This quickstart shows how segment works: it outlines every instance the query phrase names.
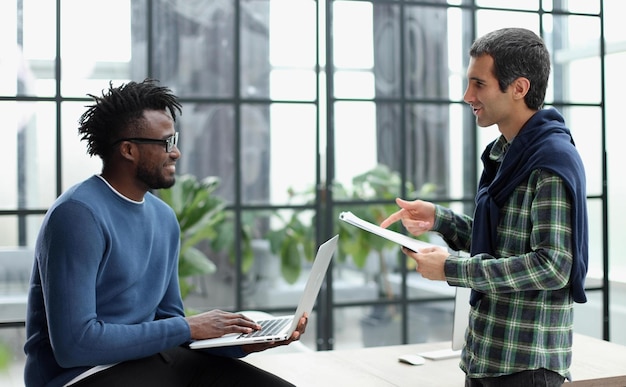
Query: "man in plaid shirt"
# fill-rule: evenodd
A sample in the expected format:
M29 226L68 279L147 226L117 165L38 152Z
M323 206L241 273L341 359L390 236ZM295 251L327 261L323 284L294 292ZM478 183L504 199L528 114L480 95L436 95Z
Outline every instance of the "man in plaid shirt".
M502 135L486 147L481 158L484 166L476 198L476 209L473 217L455 213L444 207L420 200L410 201L396 200L401 209L380 224L385 228L399 219L410 233L419 235L427 231L438 232L452 249L471 252L469 257L451 256L446 248L429 248L414 252L404 249L405 253L417 262L417 271L426 278L447 281L450 285L471 288L469 323L460 366L466 374L466 386L561 386L565 378L571 380L570 373L574 302L586 302L584 287L588 261L588 234L585 173L582 162L563 118L556 109L542 109L550 71L550 56L542 40L533 32L518 28L506 28L489 33L475 41L470 50L470 60L467 72L468 84L464 99L472 108L479 127L497 125Z

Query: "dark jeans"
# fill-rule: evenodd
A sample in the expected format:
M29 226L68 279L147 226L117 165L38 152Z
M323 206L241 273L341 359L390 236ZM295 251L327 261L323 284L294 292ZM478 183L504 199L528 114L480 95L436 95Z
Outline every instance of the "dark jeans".
M292 384L272 374L255 367L241 360L207 354L202 352L181 347L177 347L160 353L147 358L124 362L90 376L72 385L72 387L90 387L157 386L161 387L178 386L292 386Z
M557 373L543 368L542 369L524 371L508 375L498 377L480 378L472 378L466 377L465 382L465 387L551 387L561 387L564 382L564 377Z

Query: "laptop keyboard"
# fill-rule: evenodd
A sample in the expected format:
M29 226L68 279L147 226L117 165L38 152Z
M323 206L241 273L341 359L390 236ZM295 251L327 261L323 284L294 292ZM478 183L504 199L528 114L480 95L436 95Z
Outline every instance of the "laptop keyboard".
M287 325L291 323L292 319L291 317L287 317L280 319L276 319L257 321L258 324L261 325L261 329L247 334L243 334L238 337L243 338L265 336L270 336L278 333Z

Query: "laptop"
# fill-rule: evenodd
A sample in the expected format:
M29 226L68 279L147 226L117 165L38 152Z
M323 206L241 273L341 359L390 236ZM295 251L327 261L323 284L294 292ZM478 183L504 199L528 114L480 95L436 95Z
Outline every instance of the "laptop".
M319 247L303 292L301 295L296 311L293 315L281 316L257 322L262 327L260 330L245 334L237 333L229 334L216 338L193 341L189 346L191 349L199 349L249 344L256 343L281 341L289 339L297 327L300 318L305 313L310 316L332 257L336 249L338 239L338 235L336 235L324 243Z

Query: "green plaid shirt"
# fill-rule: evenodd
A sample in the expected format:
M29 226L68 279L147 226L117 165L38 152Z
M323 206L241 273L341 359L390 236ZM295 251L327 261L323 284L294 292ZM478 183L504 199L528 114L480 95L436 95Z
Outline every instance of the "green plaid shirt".
M471 377L494 377L532 369L545 368L556 372L570 379L571 350L573 327L573 302L569 287L569 277L572 265L571 243L571 199L561 178L547 171L534 170L524 184L518 186L500 212L497 234L496 257L483 254L470 257L449 256L445 264L446 281L453 286L469 287L484 294L476 306L471 308L466 339L460 366ZM456 214L443 206L437 206L433 231L439 232L453 250L470 251L473 220L469 216ZM495 160L502 159L508 145L502 136L493 146L489 156Z

